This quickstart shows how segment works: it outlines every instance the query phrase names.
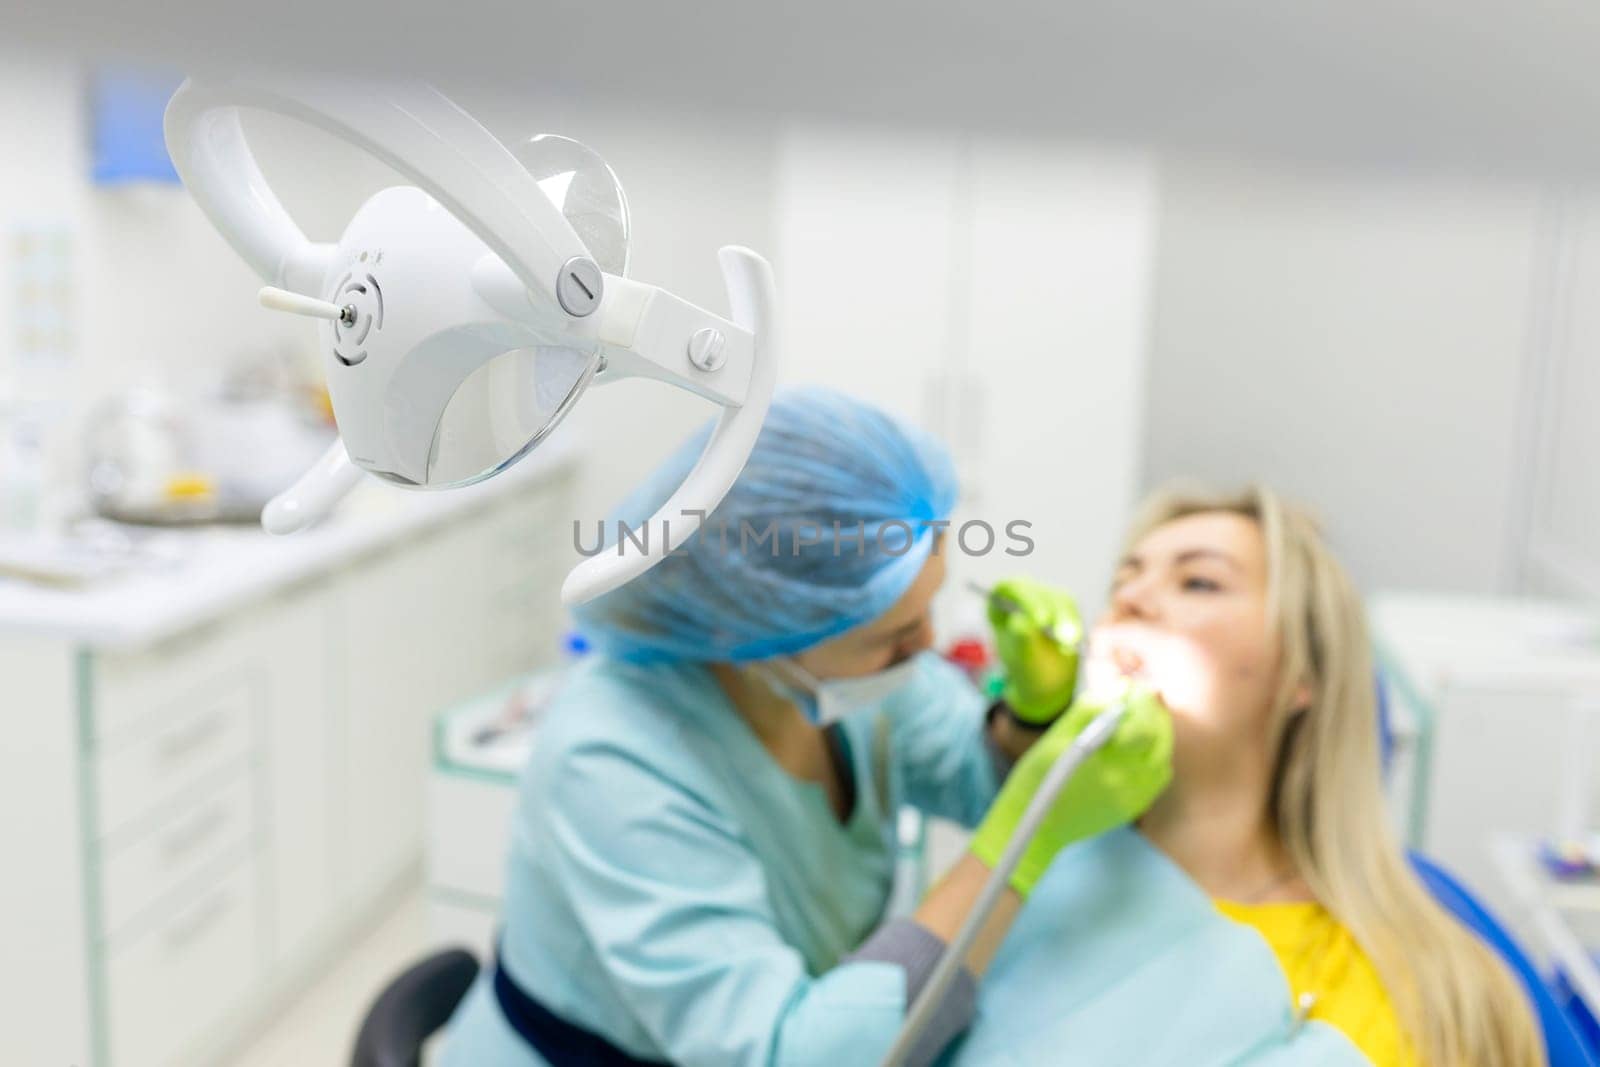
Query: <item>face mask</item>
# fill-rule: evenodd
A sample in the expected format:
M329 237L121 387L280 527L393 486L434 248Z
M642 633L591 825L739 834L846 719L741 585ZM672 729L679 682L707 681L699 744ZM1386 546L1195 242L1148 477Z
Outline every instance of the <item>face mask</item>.
M847 717L859 711L873 709L881 705L891 696L910 683L915 673L915 660L909 659L871 674L851 677L820 679L790 658L766 665L764 675L787 695L792 696L811 721L824 726Z

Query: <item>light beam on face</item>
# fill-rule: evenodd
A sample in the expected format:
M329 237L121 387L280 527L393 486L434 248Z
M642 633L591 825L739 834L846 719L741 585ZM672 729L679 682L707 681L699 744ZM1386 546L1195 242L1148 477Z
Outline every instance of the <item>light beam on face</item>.
M1091 633L1085 671L1084 693L1089 700L1103 699L1120 691L1131 680L1151 687L1174 714L1201 726L1207 726L1205 710L1216 705L1215 666L1201 644L1183 634L1139 623L1118 623L1098 625Z

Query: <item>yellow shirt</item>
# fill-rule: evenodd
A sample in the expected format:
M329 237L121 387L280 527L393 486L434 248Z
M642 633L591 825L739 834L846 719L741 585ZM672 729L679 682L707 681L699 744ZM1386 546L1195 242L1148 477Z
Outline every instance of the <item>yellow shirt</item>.
M1317 902L1281 902L1249 905L1218 900L1215 906L1227 917L1256 929L1271 947L1288 980L1294 1002L1307 991L1315 997L1308 1017L1338 1028L1378 1067L1416 1067L1417 1061L1404 1036L1388 995L1371 963L1349 932Z

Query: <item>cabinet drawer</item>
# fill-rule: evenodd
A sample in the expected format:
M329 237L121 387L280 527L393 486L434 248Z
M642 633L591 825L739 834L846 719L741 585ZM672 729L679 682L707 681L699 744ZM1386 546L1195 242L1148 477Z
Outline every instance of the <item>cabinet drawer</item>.
M256 823L254 774L234 776L211 794L164 809L157 824L135 838L108 849L103 871L103 901L105 929L113 939L136 917L210 869L217 869L229 855L242 856L249 850Z
M220 689L196 694L193 700L184 702L184 711L162 728L115 750L97 755L100 828L103 836L113 836L164 803L220 777L231 767L240 767L253 756L252 719L255 688L245 679Z
M114 944L106 966L110 1059L114 1067L164 1067L192 1056L195 1046L219 1021L241 1007L258 977L259 959L256 869L247 861L216 882L193 895L161 921L124 944Z
M97 653L92 660L92 735L98 743L117 743L121 736L159 727L157 720L181 712L183 706L174 704L174 696L210 688L258 667L261 662L259 643L252 643L246 625L239 619L206 624L146 648L130 651Z

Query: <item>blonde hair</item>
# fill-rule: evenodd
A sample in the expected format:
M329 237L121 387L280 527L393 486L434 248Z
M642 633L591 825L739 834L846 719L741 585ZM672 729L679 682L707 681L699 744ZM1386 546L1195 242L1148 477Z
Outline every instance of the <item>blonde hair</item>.
M1353 585L1309 515L1260 486L1231 495L1177 487L1160 491L1146 502L1130 533L1130 544L1158 526L1188 515L1218 511L1241 515L1256 521L1266 546L1269 580L1269 614L1282 646L1273 728L1277 762L1269 804L1284 846L1318 901L1348 929L1374 963L1420 1061L1433 1067L1518 1067L1545 1063L1543 1043L1522 989L1496 955L1438 905L1408 868L1384 818L1374 675L1364 611ZM1313 694L1307 707L1301 685Z

